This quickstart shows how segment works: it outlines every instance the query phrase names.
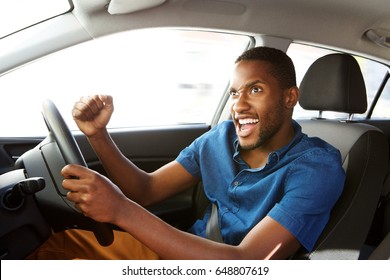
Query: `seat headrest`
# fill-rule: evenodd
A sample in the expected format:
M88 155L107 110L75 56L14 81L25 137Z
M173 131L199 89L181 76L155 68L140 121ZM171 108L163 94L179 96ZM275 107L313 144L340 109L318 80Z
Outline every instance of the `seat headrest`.
M364 113L367 108L366 90L364 80L359 66L355 58L347 54L331 54L320 58L311 65L305 75L300 85L300 95L299 102L302 107L307 110L330 111L343 112L351 114L356 113Z

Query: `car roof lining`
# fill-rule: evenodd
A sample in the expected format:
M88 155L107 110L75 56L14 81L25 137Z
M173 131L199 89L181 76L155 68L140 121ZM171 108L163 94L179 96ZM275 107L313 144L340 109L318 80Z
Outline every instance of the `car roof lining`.
M317 1L297 0L286 1L278 0L246 1L240 0L228 1L219 1L207 0L209 4L205 6L205 1L193 0L182 1L176 0L168 1L158 7L123 15L110 15L107 11L105 0L73 0L75 7L73 12L85 29L94 37L99 37L115 32L134 29L152 27L188 27L229 30L251 34L266 34L286 38L294 38L294 40L331 46L335 46L341 49L352 50L358 53L366 53L389 62L390 58L389 50L374 44L362 35L370 28L385 28L390 30L390 21L388 0L375 0L371 1L359 0L337 0ZM279 19L282 18L290 18L295 19L289 25ZM231 13L234 5L240 8L238 13ZM353 5L345 5L349 2L353 3ZM318 14L317 10L321 10L321 14ZM201 15L203 20L198 21Z

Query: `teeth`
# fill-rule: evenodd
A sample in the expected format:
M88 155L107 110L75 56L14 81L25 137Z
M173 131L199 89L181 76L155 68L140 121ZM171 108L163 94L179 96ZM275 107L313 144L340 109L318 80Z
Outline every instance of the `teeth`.
M260 121L257 119L239 119L238 121L240 122L238 123L242 125L247 124L252 124L257 123Z

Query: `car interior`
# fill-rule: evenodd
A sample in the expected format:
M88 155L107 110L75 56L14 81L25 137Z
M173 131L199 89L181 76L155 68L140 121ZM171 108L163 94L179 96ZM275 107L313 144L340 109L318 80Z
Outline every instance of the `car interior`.
M211 62L225 66L221 61L224 56L235 57L243 50L262 45L277 48L292 54L291 45L313 46L332 52L325 55L315 53L311 59L294 60L297 71L306 63L311 66L301 72L299 107L307 115L295 117L304 132L310 136L320 137L340 150L344 169L347 175L343 193L333 209L329 221L312 252L300 250L289 259L294 260L390 260L390 101L390 6L387 0L362 1L248 0L150 0L141 1L106 0L65 0L66 8L56 14L5 34L0 30L0 90L12 109L11 113L1 114L0 147L0 259L24 259L48 239L53 231L60 231L71 228L92 230L100 244L106 246L112 242L112 230L121 230L114 225L98 223L84 216L66 199L59 170L67 163L81 164L102 174L107 174L85 136L75 128L70 112L75 96L86 90L106 90L104 79L124 93L124 97L113 95L119 110L115 114L124 115L125 122L138 121L152 114L152 120L145 125L119 124L109 129L110 135L123 154L142 170L152 172L172 160L195 139L230 117L227 91L228 79L217 88L209 80L224 79L224 69L212 67ZM199 184L186 191L155 205L149 206L148 210L175 227L186 230L202 215L209 204ZM94 41L112 40L112 35L149 31L154 29L157 33L146 33L151 39L137 39L125 45L116 44L118 49L107 47L92 55L85 63L98 71L90 76L82 69L82 56L73 58L72 47L83 47ZM179 114L210 103L211 90L217 92L210 117L188 121ZM172 51L164 44L195 30L189 41L178 47L186 50L185 56ZM34 70L34 64L49 61L62 51L71 68L58 63L50 64L48 72ZM129 95L132 91L141 96L140 90L147 95L148 91L171 92L172 96L151 95L144 100L156 100L148 105ZM145 107L159 105L165 97L180 100L180 106L170 103L161 114ZM38 74L30 79L12 81L10 77L29 68ZM384 74L377 75L365 64L366 60L373 61L385 69ZM164 58L163 71L153 72L154 54ZM199 55L192 41L208 42L200 47L211 52L204 57ZM161 125L155 124L170 112L176 122ZM144 69L138 68L131 72L130 66L134 63L137 56L146 65ZM27 134L38 126L44 127L45 133ZM72 84L76 92L64 93L61 88ZM26 108L39 114L40 121L29 123L34 117ZM375 112L381 103L384 117L376 117ZM172 90L165 81L168 77L176 80ZM136 71L146 76L146 82L137 80ZM47 82L51 95L40 94ZM214 37L225 40L221 46L214 42ZM165 30L181 31L169 37ZM372 91L370 78L375 80L376 87ZM238 47L228 54L228 49L237 43ZM134 54L130 59L123 56L126 52ZM246 37L241 42L232 35ZM156 82L152 79L159 75L163 77ZM152 37L159 32L166 37ZM126 50L115 57L120 48ZM9 126L15 130L7 135ZM196 80L196 72L203 78ZM65 69L66 73L59 72L60 67ZM23 83L30 92L24 92ZM174 64L174 57L181 63ZM138 51L145 48L146 54ZM71 75L77 73L78 80ZM216 58L219 52L222 58Z

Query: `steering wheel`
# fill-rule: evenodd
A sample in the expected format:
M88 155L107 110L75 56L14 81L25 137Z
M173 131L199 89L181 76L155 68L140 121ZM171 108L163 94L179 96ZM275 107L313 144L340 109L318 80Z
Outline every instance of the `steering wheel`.
M43 101L42 113L50 134L58 146L66 165L67 164L76 164L87 167L87 165L76 141L54 103L50 100ZM98 242L103 246L107 246L111 244L114 238L112 229L109 224L96 222L88 218L93 225L93 231ZM83 216L81 212L72 205L68 205Z

